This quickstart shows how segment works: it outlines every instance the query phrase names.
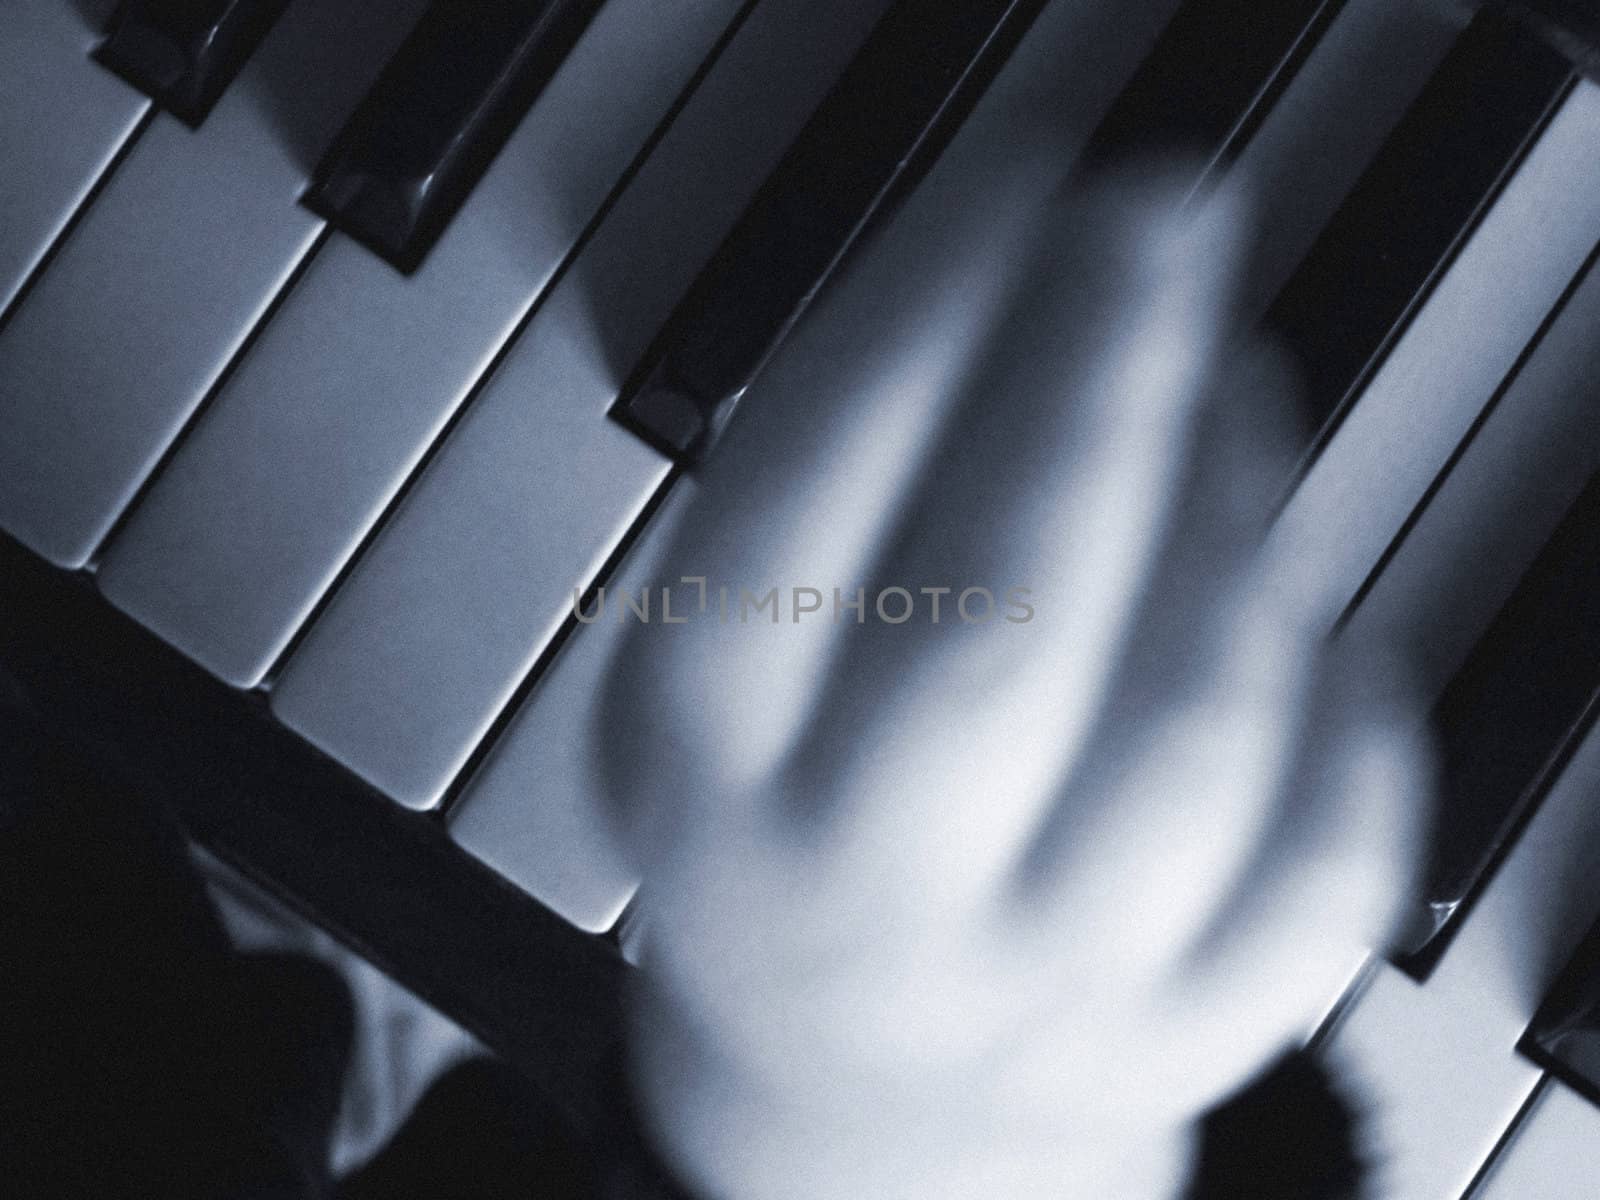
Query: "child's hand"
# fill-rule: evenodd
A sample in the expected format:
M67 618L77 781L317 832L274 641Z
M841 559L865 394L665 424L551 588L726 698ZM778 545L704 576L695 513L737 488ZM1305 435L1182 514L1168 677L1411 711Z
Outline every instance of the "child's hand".
M1185 1178L1190 1121L1302 1034L1389 920L1405 888L1424 789L1424 757L1385 662L1324 642L1339 598L1290 560L1265 560L1260 537L1294 457L1282 389L1212 396L1244 217L1227 197L1182 209L1173 190L1146 180L1102 188L1093 198L989 204L981 228L955 226L924 260L858 262L764 378L695 487L659 581L706 577L706 611L693 583L673 589L685 625L637 625L619 656L602 712L612 798L646 881L640 899L647 992L637 1014L639 1084L658 1137L687 1180L715 1200L844 1197L1170 1197ZM778 619L741 601L777 588Z

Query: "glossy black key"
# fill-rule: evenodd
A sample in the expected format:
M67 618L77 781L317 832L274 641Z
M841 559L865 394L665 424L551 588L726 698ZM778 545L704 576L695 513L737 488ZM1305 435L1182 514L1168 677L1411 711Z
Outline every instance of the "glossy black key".
M1226 166L1258 127L1279 94L1343 6L1345 0L1283 0L1269 5L1253 0L1188 0L1176 13L1109 112L1097 127L1082 157L1082 166L1091 167L1142 154L1200 155L1210 172Z
M1593 1102L1600 1103L1600 922L1595 923L1585 935L1542 1002L1520 1044L1521 1051Z
M434 0L326 153L302 202L345 233L361 241L404 273L415 270L598 9L599 0Z
M944 0L907 0L889 11L663 329L613 408L613 416L666 453L689 463L704 455L742 395L866 224L883 213L932 161L1041 7L1038 0L957 4ZM1253 127L1249 116L1289 73L1339 4L1334 0L1290 0L1265 13L1245 0L1190 0L1171 25L1094 141L1102 157L1180 145L1219 158Z
M1590 481L1437 703L1433 714L1441 759L1436 823L1414 921L1398 950L1397 964L1419 978L1432 968L1467 909L1542 798L1593 718L1592 708L1600 701L1600 475Z
M1577 78L1568 60L1522 23L1495 10L1485 10L1468 26L1271 306L1264 325L1296 354L1303 368L1309 428L1317 430L1319 446L1382 361Z
M611 411L616 419L671 456L692 461L707 449L734 405L868 221L924 174L1043 6L1043 0L902 0L885 14L659 333Z
M287 4L287 0L122 0L115 12L108 37L97 50L94 57L151 97L157 104L190 125L199 125Z
M1490 6L1502 10L1536 30L1565 54L1589 76L1600 78L1600 0L1489 0Z

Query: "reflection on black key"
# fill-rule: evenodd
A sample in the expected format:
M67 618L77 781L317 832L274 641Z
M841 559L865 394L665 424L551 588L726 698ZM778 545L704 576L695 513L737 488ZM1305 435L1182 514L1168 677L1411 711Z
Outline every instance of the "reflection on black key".
M655 340L613 410L613 416L669 455L690 462L704 455L739 399L868 221L888 208L932 161L1042 6L1037 0L957 4L944 0L904 0L886 15ZM1249 115L1295 65L1338 0L1288 0L1266 7L1250 0L1190 0L1170 26L1095 140L1102 157L1177 146L1221 159L1230 140L1253 127Z
M1398 965L1419 978L1431 970L1463 913L1560 771L1560 765L1575 746L1600 691L1600 477L1593 477L1440 699L1434 713L1442 761L1436 825L1415 923L1399 949Z
M199 125L287 4L287 0L122 0L115 12L108 37L96 52L96 58L150 96L157 104L190 125Z
M403 272L415 270L599 7L600 0L434 0L321 160L304 203L336 227L365 244Z
M695 460L708 447L736 402L869 219L888 208L931 164L1043 6L1043 0L902 0L886 13L662 329L613 408L611 415L659 448L680 459Z
M1523 1053L1557 1075L1566 1085L1600 1104L1600 922L1596 923L1586 934L1539 1007L1519 1046Z
M1568 60L1519 23L1493 11L1483 11L1467 27L1271 307L1264 325L1298 355L1303 367L1310 428L1320 430L1319 444L1327 439L1345 409L1382 360L1576 79Z
M1280 0L1266 5L1257 0L1189 0L1176 13L1092 137L1083 155L1082 165L1091 167L1141 154L1199 155L1212 170L1226 165L1248 141L1276 99L1341 8L1345 0Z

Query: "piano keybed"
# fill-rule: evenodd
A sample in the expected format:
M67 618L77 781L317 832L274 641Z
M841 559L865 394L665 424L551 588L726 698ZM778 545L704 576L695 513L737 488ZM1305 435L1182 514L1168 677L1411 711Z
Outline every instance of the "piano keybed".
M1445 756L1433 857L1403 942L1352 968L1315 1042L1368 1104L1378 1197L1587 1197L1599 1144L1600 879L1600 783L1600 430L1589 395L1600 378L1600 90L1571 67L1595 59L1574 6L1549 3L1470 11L1432 0L1286 3L1270 23L1238 0L1149 0L1134 6L874 0L633 0L502 7L506 71L444 84L414 23L444 20L423 1L241 3L214 62L166 4L12 0L0 26L0 507L9 619L0 658L145 780L181 790L195 831L375 957L594 1113L594 1075L614 1056L620 963L608 942L637 884L608 848L589 775L589 710L617 625L573 620L573 591L640 588L693 479L683 471L773 354L798 370L817 347L787 335L847 251L851 280L915 270L951 207L1015 147L1066 167L1173 146L1257 182L1263 231L1245 282L1245 309L1310 367L1307 455L1271 533L1340 584L1351 603L1332 633L1384 634L1413 649ZM873 120L867 90L839 85L906 52L920 16L962 24L984 66L961 88L922 93L903 146L849 143L862 179L897 180L882 155L917 149L915 189L866 188L836 212L811 195L828 145ZM786 260L772 237L798 210L817 245ZM957 128L933 102L973 106Z

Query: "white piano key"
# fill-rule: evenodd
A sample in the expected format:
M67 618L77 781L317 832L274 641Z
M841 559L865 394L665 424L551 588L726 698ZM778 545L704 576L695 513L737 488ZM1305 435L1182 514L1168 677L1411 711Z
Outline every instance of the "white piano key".
M1600 86L1584 81L1573 91L1287 502L1272 531L1273 545L1301 570L1308 560L1343 594L1352 598L1412 509L1445 464L1592 249L1600 223L1600 154Z
M8 0L0 14L0 162L0 309L3 313L149 108L146 98L88 57L101 35L98 18L109 13L109 2L89 6L69 0Z
M1539 1081L1542 1072L1514 1049L1548 986L1600 908L1600 874L1594 872L1592 847L1600 842L1600 732L1589 733L1428 980L1421 986L1385 963L1332 1030L1325 1049L1367 1112L1368 1152L1380 1166L1371 1193L1375 1200L1438 1200L1460 1196Z
M637 873L615 842L600 805L603 792L598 774L596 709L609 663L626 629L609 609L602 620L579 628L531 692L448 814L448 828L455 842L580 928L599 933L613 927L637 888ZM692 492L687 482L678 484L607 590L635 595L659 582L654 569Z
M767 0L756 8L540 313L536 316L296 651L273 689L272 707L280 719L397 801L421 809L435 804L569 611L574 587L586 585L665 477L667 462L605 416L627 370L864 36L885 0Z
M1536 1101L1507 1146L1503 1149L1478 1189L1473 1192L1473 1200L1592 1200L1600 1183L1600 1108L1553 1080Z
M1348 623L1352 634L1384 637L1407 653L1425 695L1439 694L1481 636L1589 478L1600 466L1600 422L1596 421L1595 386L1600 377L1600 272L1591 267L1384 568ZM1600 244L1600 208L1597 204L1588 235Z
M611 0L600 11L416 275L405 278L340 234L327 243L109 547L96 577L107 597L209 670L238 687L255 686L275 661L496 352L543 291L587 224L738 8L739 0L703 0L666 10L655 0Z
M314 241L322 224L294 202L304 182L303 147L319 145L330 136L421 8L420 0L355 5L299 0L284 14L197 132L164 115L157 116L0 335L0 524L28 546L62 566L83 566Z

